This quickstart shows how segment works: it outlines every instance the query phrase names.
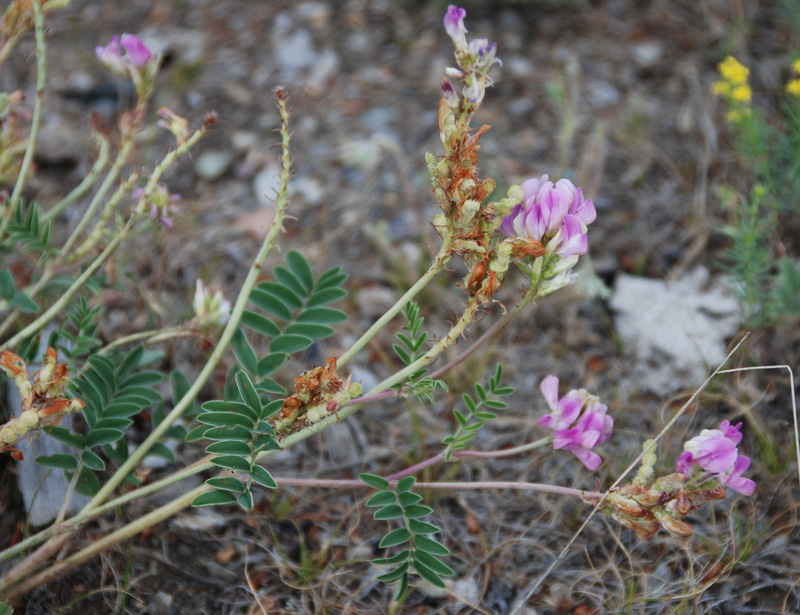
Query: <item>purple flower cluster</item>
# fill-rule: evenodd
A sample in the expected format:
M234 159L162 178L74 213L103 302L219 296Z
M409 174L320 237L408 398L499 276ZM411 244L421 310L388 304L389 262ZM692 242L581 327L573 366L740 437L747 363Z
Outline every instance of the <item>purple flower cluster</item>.
M573 390L558 399L558 378L549 374L541 383L540 388L552 412L543 416L536 424L555 430L552 438L554 449L563 449L571 452L579 458L588 469L594 470L602 463L602 459L590 449L607 440L611 436L614 420L607 413L607 406L601 403L597 397L588 393L584 390Z
M749 458L738 453L738 445L742 439L740 431L742 423L733 426L726 420L720 424L719 429L703 429L701 433L684 444L684 452L678 457L676 471L682 474L689 476L698 471L705 472L716 477L721 485L726 486L745 495L751 495L755 489L755 481L742 477L743 472L749 468L751 462Z
M169 229L173 228L174 223L170 216L174 211L174 206L183 198L178 194L171 194L166 186L162 184L158 184L155 189L150 195L149 201L150 209L150 216L152 220L159 220L164 227ZM134 201L139 201L144 195L144 188L138 188L132 192L131 196Z
M530 178L522 184L523 196L522 201L513 208L509 216L504 217L499 231L510 237L518 237L532 239L548 245L556 241L555 253L564 258L585 254L588 249L587 226L596 219L596 211L592 199L584 199L582 190L567 179L560 179L554 184L545 173L541 178Z
M98 46L95 51L98 59L110 69L124 76L128 76L132 70L137 71L142 69L154 56L141 39L135 35L123 34L121 39L115 35L107 46ZM121 47L125 50L124 56Z
M456 57L459 67L447 69L448 75L464 80L465 86L463 93L472 103L480 102L484 95L486 87L491 85L492 81L488 74L494 64L502 65L502 61L496 57L497 45L485 39L474 39L468 43L466 37L467 30L464 24L467 10L450 4L443 20L445 30L452 40L456 48Z

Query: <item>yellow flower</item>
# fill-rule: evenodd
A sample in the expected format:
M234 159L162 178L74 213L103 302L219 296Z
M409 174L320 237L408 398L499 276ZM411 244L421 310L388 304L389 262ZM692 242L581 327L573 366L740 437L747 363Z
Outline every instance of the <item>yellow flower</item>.
M800 96L800 78L794 79L788 82L786 86L786 91L791 94L796 96Z
M800 58L792 63L792 67L793 69L796 73L800 73Z
M741 102L750 103L752 96L751 88L746 84L736 86L732 91L731 95L734 100Z
M713 91L714 95L726 96L731 93L731 84L727 81L718 81L714 84Z
M742 115L738 109L731 109L726 115L726 120L732 123L735 123L742 119Z
M718 65L718 69L722 77L726 80L734 84L746 84L749 73L749 69L740 63L732 56L728 56L725 60Z

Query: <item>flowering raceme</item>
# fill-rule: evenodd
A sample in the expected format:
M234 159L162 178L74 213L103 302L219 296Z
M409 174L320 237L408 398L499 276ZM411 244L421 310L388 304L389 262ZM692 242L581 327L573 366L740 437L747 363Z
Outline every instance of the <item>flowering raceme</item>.
M160 61L160 57L152 52L139 37L131 34L123 34L121 38L115 35L107 46L97 46L95 50L97 57L107 68L120 75L132 80L139 96L145 98L152 90L153 83Z
M678 457L676 471L689 477L703 472L718 479L719 483L746 495L751 495L755 489L755 482L742 476L743 472L749 468L750 460L747 456L739 455L737 447L743 437L740 431L742 423L733 426L726 420L720 424L719 429L703 429L701 433L684 444L684 452Z
M571 452L579 458L588 469L594 470L602 463L602 459L590 450L610 438L613 429L614 419L607 415L607 406L601 403L597 397L583 390L573 390L558 399L558 378L549 374L541 383L540 388L549 406L553 412L542 417L536 424L555 430L552 439L554 449L563 449Z

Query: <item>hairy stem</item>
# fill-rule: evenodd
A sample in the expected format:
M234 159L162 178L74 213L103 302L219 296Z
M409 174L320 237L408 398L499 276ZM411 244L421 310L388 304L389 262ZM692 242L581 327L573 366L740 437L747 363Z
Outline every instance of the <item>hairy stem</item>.
M108 259L127 237L139 219L143 205L131 215L125 226L117 232L103 251L52 306L26 327L0 346L0 350L12 348L28 337L37 333L62 311L71 301L73 297ZM187 152L206 132L206 127L202 127L196 131L184 144L168 153L161 162L154 170L148 181L148 188L154 187L168 167L172 165L178 157Z
M108 163L110 151L110 146L108 140L96 134L96 139L99 143L98 156L93 166L89 172L84 178L81 183L55 205L46 212L41 214L40 219L42 222L46 222L54 218L75 201L86 193L96 180L100 173Z
M39 0L31 0L31 6L34 16L37 70L36 93L32 115L31 128L29 139L14 189L8 203L8 208L0 224L0 240L2 238L23 190L28 172L32 163L40 128L46 76L46 49L44 31L44 21Z

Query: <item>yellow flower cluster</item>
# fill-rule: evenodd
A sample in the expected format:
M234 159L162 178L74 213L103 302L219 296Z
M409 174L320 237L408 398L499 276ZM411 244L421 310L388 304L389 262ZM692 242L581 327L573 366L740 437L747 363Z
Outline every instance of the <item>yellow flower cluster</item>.
M722 79L715 84L714 89L714 93L725 97L737 102L744 103L750 103L752 98L752 92L750 87L747 82L750 70L740 63L733 56L729 56L717 66Z
M749 69L732 56L728 56L717 67L722 79L715 83L713 90L714 94L724 97L728 104L729 108L726 118L729 122L737 122L750 113L749 105L752 99L752 91L748 83Z
M788 82L786 86L786 91L792 95L800 97L800 76L798 76ZM800 75L800 59L799 59L792 63L792 69L796 74Z

